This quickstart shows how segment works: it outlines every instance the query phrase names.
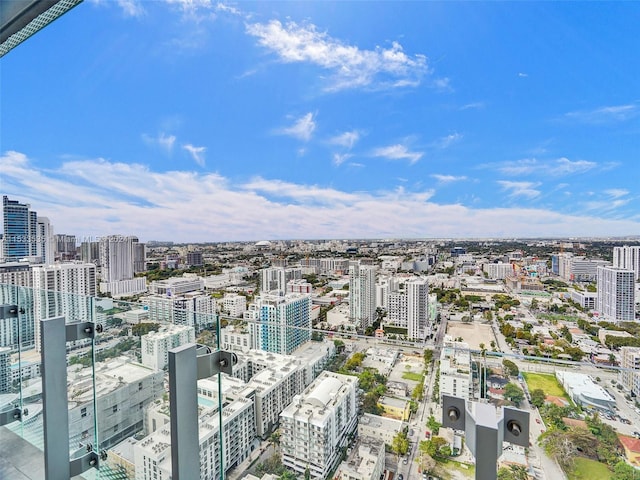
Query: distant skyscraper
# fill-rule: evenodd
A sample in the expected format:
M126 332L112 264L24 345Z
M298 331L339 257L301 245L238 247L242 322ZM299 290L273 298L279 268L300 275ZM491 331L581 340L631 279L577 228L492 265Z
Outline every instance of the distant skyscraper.
M99 254L100 254L101 277L100 290L104 293L110 293L114 296L132 295L146 291L146 280L142 277L134 278L135 272L135 257L138 256L138 262L140 262L140 253L137 237L131 236L113 235L100 238Z
M354 323L358 329L364 330L375 322L376 318L376 267L371 265L364 265L359 262L351 262L349 268L349 292L350 321Z
M46 265L50 265L54 263L55 259L54 248L54 240L53 227L47 217L37 217L36 253L36 255L39 259L40 262Z
M29 257L33 257L37 255L37 238L38 234L37 221L37 213L30 210L30 205L14 200L10 200L6 195L3 196L2 213L2 249L1 256L5 262L20 260Z
M613 267L631 270L634 271L636 280L640 279L640 246L623 246L621 247L614 247L613 252Z
M304 343L310 340L312 327L311 316L311 296L307 294L298 294L293 293L285 295L279 295L261 294L256 301L258 313L257 335L258 339L257 343L260 349L281 354L290 354Z
M93 263L99 266L100 264L100 242L82 242L80 247L80 251L81 261L85 263Z
M76 243L76 238L74 235L60 234L56 234L54 237L55 253L55 258L58 260L75 260L77 251Z
M632 270L628 270L611 267L598 267L597 284L597 308L602 319L613 321L631 321L635 320L635 274Z

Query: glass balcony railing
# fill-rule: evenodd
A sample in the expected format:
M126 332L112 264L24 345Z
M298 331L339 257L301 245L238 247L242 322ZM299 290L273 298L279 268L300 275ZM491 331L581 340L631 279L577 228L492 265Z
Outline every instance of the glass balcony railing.
M612 365L539 356L528 356L507 346L495 325L488 324L482 329L483 339L475 338L466 349L449 342L443 349L446 320L435 324L430 340L422 342L359 335L354 329L311 330L306 327L195 312L186 305L165 306L78 295L3 284L0 288L0 305L17 305L16 313L5 311L0 323L0 414L4 424L0 429L0 479L45 479L46 454L45 399L52 384L66 392L69 463L70 478L99 479L171 478L175 450L171 434L171 378L168 372L171 358L177 359L176 347L197 342L204 346L194 353L193 387L176 387L176 397L192 388L195 399L193 411L187 415L196 425L178 432L192 434L198 452L201 479L240 479L270 449L277 447L273 437L280 415L300 388L308 386L323 369L359 375L358 416L372 407L368 395L379 381L363 372L377 372L403 392L392 392L387 384L387 396L375 399L390 414L397 414L409 432L411 462L390 458L385 470L404 474L404 478L420 478L420 442L431 437L431 417L442 419L442 387L479 402L504 398L505 379L492 373L505 370L504 360L512 361L520 372L510 378L525 392L520 407L531 412L531 445L524 454L531 474L552 464L535 442L545 428L544 419L532 406L532 385L553 377L559 393L556 402L580 405L581 412L600 412L604 418L619 422L618 431L630 437L640 423L640 412L621 381L635 372ZM63 316L67 325L90 323L90 334L82 330L76 339L66 329L63 376L43 382L43 366L51 350L42 320ZM277 364L277 377L290 378L281 400L267 399L275 373L260 374L259 365ZM574 373L589 374L594 382L589 388L572 390L561 384ZM142 342L142 334L172 324L194 327L174 336L153 333ZM331 450L331 439L319 431L309 433L305 441L321 436L323 448ZM449 372L438 367L440 356L455 360L455 368ZM274 351L246 353L268 338ZM317 352L300 354L299 344L322 346ZM80 471L82 459L92 452L94 460L85 471ZM238 352L232 375L224 374L236 358L222 356L231 351ZM295 424L280 429L286 445ZM212 357L207 375L202 369L204 356ZM434 362L424 360L425 349L432 349ZM235 327L233 336L222 332L221 326ZM393 397L410 399L406 405ZM255 359L247 362L244 355L254 355ZM276 354L295 351L294 356ZM316 391L318 403L324 395ZM483 346L492 343L491 351Z

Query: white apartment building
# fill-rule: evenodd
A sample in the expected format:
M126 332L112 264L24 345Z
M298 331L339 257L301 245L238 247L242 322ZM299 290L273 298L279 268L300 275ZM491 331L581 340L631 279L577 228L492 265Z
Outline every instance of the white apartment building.
M255 432L253 409L253 403L250 398L241 397L225 402L223 409L223 448L225 473L243 462L250 454ZM136 480L169 480L171 476L171 437L169 424L166 424L134 445L135 476ZM216 401L214 407L205 410L199 418L198 430L200 450L200 480L216 480L220 478L221 469L220 460L220 424Z
M281 292L286 292L286 287L289 281L298 279L302 279L302 268L271 267L271 268L262 269L261 272L260 292L267 293L276 291Z
M388 294L388 304L387 311L388 311L386 320L389 324L403 328L408 328L408 299L405 291L396 291Z
M470 400L477 398L474 387L470 352L468 343L453 341L448 335L445 339L441 352L440 361L439 391L441 399L443 395L448 395Z
M359 438L351 453L346 460L342 462L333 478L336 480L379 480L383 475L385 468L385 446L383 442L378 441L368 438Z
M635 273L631 270L627 270L611 267L598 267L597 286L598 291L597 304L597 308L601 318L607 320L616 322L621 321L635 321Z
M32 282L32 273L29 264L22 262L10 262L8 263L0 263L0 304L6 304L15 305L19 303L27 305L32 304L33 295ZM34 313L32 309L26 309L25 313L20 315L18 322L11 318L0 318L0 347L7 346L17 351L19 342L22 347L33 346L35 333Z
M504 279L509 276L513 273L513 265L510 263L504 263L500 262L498 263L485 263L482 267L483 271L487 274L488 278L495 279Z
M132 236L112 235L100 238L99 245L100 267L101 265L100 275L101 279L100 286L100 291L104 293L110 293L113 297L132 295L146 292L146 281L143 277L135 278L135 261L139 256L139 252L137 248L138 241L137 237Z
M142 363L151 368L157 370L164 370L168 365L168 352L172 349L190 343L195 343L195 328L184 325L169 325L156 332L151 332L141 336Z
M429 292L427 278L416 278L406 282L405 287L407 294L407 312L408 338L413 339L424 340L429 332Z
M251 349L255 348L255 338L249 325L246 324L242 325L229 325L221 329L220 333L221 339L221 348L224 350L245 352Z
M619 375L619 381L628 392L632 392L636 397L640 395L640 347L621 347L620 352L621 359L620 363L621 369Z
M613 252L613 267L630 270L634 271L636 280L640 279L640 246L622 246L620 247L614 247Z
M144 409L163 394L163 373L133 362L128 359L115 359L108 362L96 363L95 377L98 415L94 415L93 392L93 374L90 367L75 372L69 369L68 378L68 397L70 402L69 421L70 451L83 450L87 443L94 443L95 430L94 423L97 419L100 448L107 448L142 430L143 426Z
M78 321L90 321L93 317L92 297L96 296L96 265L89 263L64 263L46 266L37 266L32 269L33 296L34 336L36 349L40 352L40 320L64 314L67 323Z
M359 437L367 437L378 440L383 443L392 446L394 436L402 430L404 426L404 422L396 419L374 415L368 413L364 413L359 417L358 426L358 433Z
M233 317L242 317L243 313L247 310L247 304L246 297L242 295L235 293L226 293L222 300L223 310Z
M371 265L365 265L358 262L351 262L349 266L349 304L350 310L349 319L358 329L363 330L374 323L376 319L376 267Z
M206 327L214 324L216 317L216 300L208 295L196 292L192 292L179 296L173 296L151 295L144 297L139 301L148 306L149 316L149 321L156 322L163 322L191 326L196 329L196 333Z
M347 444L349 435L357 428L357 378L325 371L301 394L294 397L293 402L280 414L280 421L282 461L285 466L302 474L308 467L312 477L325 479L339 461L341 448Z
M50 265L54 263L54 238L53 227L47 217L42 217L38 216L37 219L36 252L36 256L39 257L41 264Z

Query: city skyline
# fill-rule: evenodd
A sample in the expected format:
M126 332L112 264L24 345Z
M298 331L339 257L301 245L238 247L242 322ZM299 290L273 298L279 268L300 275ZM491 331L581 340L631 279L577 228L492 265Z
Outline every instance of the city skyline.
M309 238L613 237L640 233L637 185L633 174L640 147L637 53L640 41L634 31L640 11L638 4L472 4L425 2L401 3L222 3L171 0L166 2L86 2L3 57L2 147L0 151L1 193L27 204L51 221L56 232L85 237L135 233L140 239L185 242ZM28 94L40 90L45 77L49 95Z

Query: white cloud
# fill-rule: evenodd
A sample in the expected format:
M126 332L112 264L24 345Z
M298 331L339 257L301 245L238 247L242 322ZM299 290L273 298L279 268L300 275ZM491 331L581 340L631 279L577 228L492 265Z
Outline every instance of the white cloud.
M623 197L629 194L629 191L625 189L607 189L609 190L604 190L604 193L615 199L617 199L621 197Z
M597 163L595 162L583 160L572 161L564 157L559 159L550 165L549 172L553 175L564 175L576 173L583 173L596 167Z
M541 192L535 189L541 183L526 182L522 181L518 182L510 181L498 181L497 183L505 190L509 192L509 196L514 197L524 197L530 199L535 198L539 196Z
M447 148L453 144L458 142L459 141L463 138L463 135L458 133L454 133L444 137L439 140L438 144L440 148Z
M329 141L330 144L344 147L350 149L357 143L360 137L360 133L356 130L351 131L347 131L343 133L331 138Z
M381 157L394 160L409 160L410 163L413 164L420 160L424 154L424 152L410 152L406 146L401 144L397 144L375 149L372 154L375 157Z
M467 180L467 176L456 176L450 175L436 174L432 174L431 177L436 179L439 183L446 184L454 182Z
M333 73L328 90L333 91L359 87L387 88L413 86L419 84L420 80L428 71L426 57L420 54L410 56L405 53L402 46L397 42L393 42L390 48L377 47L373 50L362 50L356 46L347 45L323 32L319 31L314 24L299 25L294 22L289 22L284 25L277 19L264 24L256 23L246 25L247 33L257 38L259 44L273 52L285 63L301 62L314 64Z
M124 12L126 16L134 17L138 17L144 15L145 11L142 5L139 1L135 0L117 0L117 3Z
M353 156L352 154L344 153L334 153L333 156L333 162L337 167Z
M525 78L529 76L527 73L519 72L518 75L518 77Z
M477 109L481 109L485 107L485 103L483 102L474 102L466 104L459 108L459 110Z
M204 154L206 151L206 147L203 146L197 147L191 144L184 144L183 149L187 150L191 155L196 163L201 166L205 166L205 159Z
M193 242L287 238L482 237L599 236L623 236L640 231L640 221L626 217L615 220L609 211L600 214L567 215L539 208L473 208L460 204L437 204L432 201L433 191L409 191L405 189L375 192L349 192L330 187L256 178L245 183L235 184L217 174L182 171L157 172L144 165L118 163L99 159L68 161L54 168L40 169L22 153L10 151L0 156L3 194L28 203L41 215L49 217L57 231L77 235L81 238L94 237L112 233L136 234L142 240L165 239L181 242ZM194 218L208 220L194 222Z
M164 133L160 133L157 137L152 137L146 134L142 135L143 140L146 144L159 147L167 153L169 154L172 152L176 139L176 135L168 135Z
M584 173L599 166L596 162L582 160L572 161L563 157L555 160L539 160L535 158L506 162L495 165L496 169L503 174L517 176L537 174L542 175L564 176L574 174Z
M311 138L313 133L316 128L316 124L312 113L307 113L295 121L291 126L282 128L277 130L277 134L288 135L303 141L309 141Z
M640 111L639 105L635 103L631 104L601 107L591 110L580 110L566 113L565 118L585 123L590 123L595 124L611 122L625 121L637 116Z

